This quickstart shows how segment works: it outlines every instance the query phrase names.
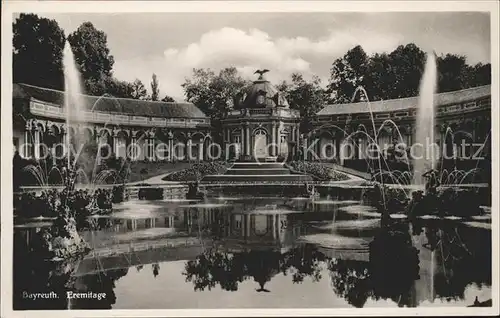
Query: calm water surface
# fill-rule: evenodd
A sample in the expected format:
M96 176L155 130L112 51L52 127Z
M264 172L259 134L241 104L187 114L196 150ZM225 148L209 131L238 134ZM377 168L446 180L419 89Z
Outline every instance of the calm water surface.
M32 291L42 288L55 290L62 295L59 299L37 304L15 297L14 302L19 309L40 308L99 309L103 308L124 309L217 308L307 307L335 308L339 307L450 306L469 306L477 299L482 302L491 299L491 231L482 225L465 224L459 220L443 220L423 219L410 224L405 218L397 218L389 229L381 229L378 215L374 209L355 200L260 198L216 198L204 201L168 200L162 201L130 201L116 206L110 218L95 220L97 224L107 224L108 228L82 233L94 250L84 259L68 263L61 272L45 270L43 264L19 264L15 269L24 285L15 289L18 294L28 287ZM66 299L64 293L68 291L106 293L106 299ZM15 230L18 240L29 240L29 232L36 230L37 224Z

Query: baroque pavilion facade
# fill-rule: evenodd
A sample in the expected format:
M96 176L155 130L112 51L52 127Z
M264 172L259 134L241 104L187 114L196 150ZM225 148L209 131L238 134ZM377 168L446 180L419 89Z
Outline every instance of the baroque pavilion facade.
M291 109L287 101L277 89L268 81L262 75L249 86L244 88L235 98L234 107L222 121L223 132L225 149L229 149L232 145L236 146L235 156L243 160L261 160L267 158L274 158L285 157L295 154L300 136L299 126L300 122L300 114L298 110Z
M85 108L69 128L65 120L63 92L21 84L14 84L13 97L13 146L24 158L42 158L48 151L59 155L62 149L54 149L51 145L63 143L67 134L76 139L108 144L111 152L120 158L130 154L126 147L135 143L140 151L135 150L131 160L171 161L178 160L207 160L213 157L207 155L212 142L219 143L223 154L246 160L286 157L293 158L300 154L299 149L309 149L306 155L310 160L315 160L310 151L326 157L333 151L336 156L330 160L348 166L365 161L363 155L370 136L374 136L372 118L375 123L381 150L397 138L410 145L415 132L415 117L418 97L373 102L369 105L365 102L346 104L327 105L317 113L313 130L306 134L299 133L300 115L297 110L291 109L287 101L273 85L261 76L235 96L233 109L228 112L222 122L222 131L214 131L209 118L192 103L172 103L116 98L105 96L81 96ZM463 138L470 144L486 142L491 130L491 85L443 93L435 95L437 107L436 138L441 147L448 147L450 143L460 143ZM343 161L341 144L355 143L354 152L348 161ZM454 132L466 132L451 137L450 130ZM395 125L389 124L390 119Z

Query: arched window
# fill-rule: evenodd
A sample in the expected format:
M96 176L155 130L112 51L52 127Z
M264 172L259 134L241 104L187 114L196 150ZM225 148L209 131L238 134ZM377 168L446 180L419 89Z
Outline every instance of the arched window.
M254 131L254 135L262 135L266 136L267 134L265 130L261 128L259 128Z

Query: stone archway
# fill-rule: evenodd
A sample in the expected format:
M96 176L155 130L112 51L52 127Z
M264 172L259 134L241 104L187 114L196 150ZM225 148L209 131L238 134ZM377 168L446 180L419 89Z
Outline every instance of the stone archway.
M284 157L289 155L290 148L292 148L289 145L288 135L284 133L283 132L280 136L280 141L279 146L280 144L279 151L279 155L280 155Z
M116 157L125 158L127 158L127 148L129 136L128 137L128 132L124 130L120 130L117 134L114 141L114 152Z
M260 128L259 128L254 131L253 136L254 154L255 158L264 158L268 156L267 133L264 129Z
M240 129L236 129L231 132L231 144L229 149L228 149L230 154L229 155L230 158L238 158L241 156L243 147L243 141L241 137L241 131Z

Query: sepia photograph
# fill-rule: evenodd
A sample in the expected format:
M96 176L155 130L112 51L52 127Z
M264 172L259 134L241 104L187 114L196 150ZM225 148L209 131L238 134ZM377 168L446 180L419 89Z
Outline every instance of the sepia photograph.
M6 1L2 14L2 52L2 90L2 312L6 317L33 314L79 316L143 315L142 310L157 310L152 314L189 315L189 310L198 310L197 315L219 315L214 310L241 309L240 315L255 315L258 310L274 310L273 315L302 309L302 316L320 309L332 314L366 315L385 312L398 315L432 313L447 309L470 315L498 313L498 13L498 2L437 1L435 6L406 2L353 4L343 11L341 1L258 3L208 3L126 2L27 2Z

